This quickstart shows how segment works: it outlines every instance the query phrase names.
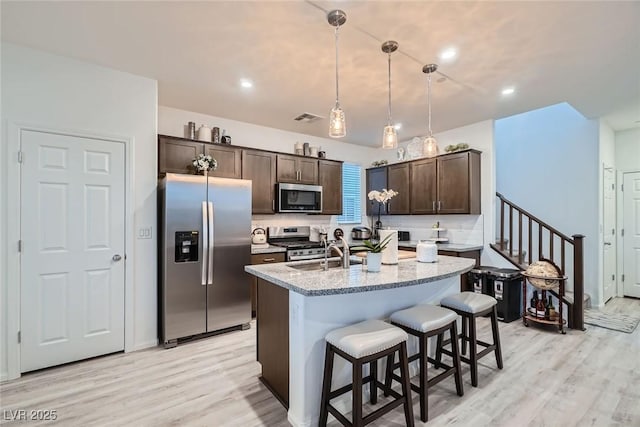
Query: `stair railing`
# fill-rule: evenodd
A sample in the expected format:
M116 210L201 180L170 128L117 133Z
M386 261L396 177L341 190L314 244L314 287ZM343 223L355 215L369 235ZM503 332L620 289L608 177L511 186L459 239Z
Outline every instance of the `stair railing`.
M502 254L506 253L509 260L523 270L535 260L545 258L556 262L559 253L559 265L563 274L567 275L567 252L565 248L572 252L573 264L573 287L574 297L572 313L572 318L569 318L569 328L584 330L584 306L583 243L584 235L577 234L569 237L507 199L501 193L496 193L500 203L500 232L499 241L496 245ZM517 219L517 250L514 256L514 212ZM505 242L505 208L508 208L508 240ZM526 256L523 252L523 242L527 239ZM533 258L534 249L537 249L538 259ZM523 239L523 223L526 228L525 234ZM537 229L537 236L534 235L533 229ZM534 240L537 240L537 248L535 248ZM544 242L548 236L548 245Z

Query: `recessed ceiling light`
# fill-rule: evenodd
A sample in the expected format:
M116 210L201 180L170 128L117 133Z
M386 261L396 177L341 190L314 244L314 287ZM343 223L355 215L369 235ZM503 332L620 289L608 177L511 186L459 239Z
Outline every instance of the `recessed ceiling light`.
M508 88L504 88L501 93L502 93L503 96L508 96L514 94L515 90L515 88L511 87L506 87Z
M252 88L253 86L253 82L247 79L241 79L240 82L241 87L246 88Z
M440 59L446 61L446 60L450 60L456 57L457 55L457 50L454 48L447 48L440 53Z
M396 123L394 126L394 127L396 130L400 130L402 127L402 123Z

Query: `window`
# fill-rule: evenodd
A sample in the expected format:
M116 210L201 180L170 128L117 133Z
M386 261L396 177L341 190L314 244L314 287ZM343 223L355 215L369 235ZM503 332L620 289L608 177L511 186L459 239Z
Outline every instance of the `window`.
M348 163L344 162L342 170L342 182L343 214L338 217L338 223L355 223L359 224L362 220L361 215L361 166L357 164Z

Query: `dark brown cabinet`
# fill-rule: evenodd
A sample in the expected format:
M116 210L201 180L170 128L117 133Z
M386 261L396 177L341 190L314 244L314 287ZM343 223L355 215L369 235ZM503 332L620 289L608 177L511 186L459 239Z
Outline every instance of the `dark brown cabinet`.
M430 159L424 159L415 161L410 164L411 187L410 208L412 214L433 214L437 213L437 161L434 157Z
M481 214L481 183L480 160L481 152L474 150L466 150L462 152L442 155L434 158L417 160L395 164L384 167L367 169L367 192L375 189L390 188L400 193L390 201L385 213L390 214ZM367 201L367 215L377 215L377 202Z
M437 183L437 192L438 196L437 207L438 213L445 214L480 214L480 153L473 150L464 152L451 154L438 157Z
M212 156L213 158L217 160L217 169L208 173L211 176L226 178L236 178L238 179L242 177L241 168L241 155L242 151L238 149L229 147L222 145L205 144L204 149L204 154Z
M342 162L331 161L327 160L318 160L318 183L323 189L323 214L341 215L343 210L342 199Z
M277 253L272 253L252 254L251 259L251 264L256 265L283 262L285 261L285 252L275 252ZM251 275L251 286L250 291L252 316L256 318L257 308L257 285L258 277Z
M272 153L261 151L244 149L242 152L242 178L247 179L252 181L252 211L255 215L259 213L266 214L270 214L275 212L275 194L276 172L276 155Z
M386 212L386 205L378 206L380 205L377 201L368 199L368 193L374 190L381 191L385 188L387 188L387 167L377 167L366 170L366 215L378 215L378 210L380 207L380 213L384 215Z
M408 163L402 163L388 166L387 177L387 189L391 189L397 192L397 195L387 202L387 214L410 214L410 189L411 185L409 172L410 168Z
M172 137L158 136L158 174L171 173L181 173L185 174L194 173L194 169L192 165L193 160L200 154L204 153L204 143Z
M318 160L313 158L308 158L284 155L277 155L277 182L299 183L316 185L318 182Z

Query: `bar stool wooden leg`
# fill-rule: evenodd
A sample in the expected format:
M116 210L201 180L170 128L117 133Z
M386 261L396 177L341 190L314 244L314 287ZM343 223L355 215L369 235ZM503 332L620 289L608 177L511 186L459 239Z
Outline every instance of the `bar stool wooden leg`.
M352 406L352 423L353 427L363 427L362 410L362 363L357 360L352 362L353 370L353 374L352 381L353 385Z
M463 396L464 394L462 382L461 362L460 358L458 340L456 339L451 340L452 345L453 359L453 363L456 368L455 377L456 391L459 396ZM455 321L451 326L450 331L452 337L457 334L457 326Z
M393 368L395 356L395 353L394 353L387 356L386 365L385 384L385 388L383 393L385 397L387 397L391 394L387 391L391 389L392 379Z
M461 353L462 355L466 355L467 342L468 337L469 337L467 329L467 319L463 315L461 319L462 323L462 340Z
M491 320L493 340L496 347L495 352L496 361L498 369L503 369L503 363L501 349L501 345L500 341L497 317L497 308L498 307L494 306L491 316Z
M439 369L442 365L441 364L442 354L441 350L443 345L444 337L444 333L437 334L436 354L434 366L435 369ZM453 334L452 337L454 336Z
M334 356L331 345L327 343L326 347L325 358L325 363L323 381L322 395L321 400L321 408L319 422L319 427L325 427L327 423L328 413L327 404L328 404L332 378Z
M377 376L377 359L369 363L370 367L370 375L372 379L369 384L370 384L370 404L377 404L377 382L376 384Z
M399 353L402 382L402 390L404 398L404 403L405 421L407 427L414 427L414 420L412 406L412 402L410 396L410 392L411 390L408 366L407 345L405 340L401 345Z
M423 335L419 337L419 362L420 366L419 385L421 392L419 395L420 401L420 416L422 422L427 422L428 418L428 383L427 368L428 360L427 362L428 339Z
M469 327L469 338L470 336L469 351L470 366L471 374L472 386L477 387L478 383L477 345L476 319L472 314L469 317L468 315Z

